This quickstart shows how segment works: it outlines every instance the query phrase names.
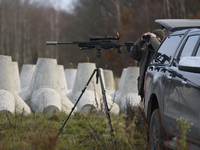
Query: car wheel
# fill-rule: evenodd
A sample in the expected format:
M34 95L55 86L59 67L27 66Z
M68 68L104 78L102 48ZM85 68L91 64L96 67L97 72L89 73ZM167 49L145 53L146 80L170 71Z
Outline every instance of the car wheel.
M149 144L150 150L161 150L165 149L164 145L165 137L166 139L166 134L163 128L161 119L159 111L159 109L155 109L152 114L150 120L149 128L149 132L148 137L149 135Z

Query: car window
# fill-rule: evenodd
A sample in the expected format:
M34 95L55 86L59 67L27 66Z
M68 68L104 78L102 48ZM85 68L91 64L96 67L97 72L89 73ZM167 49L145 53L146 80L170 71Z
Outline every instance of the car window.
M166 64L170 64L169 63L173 55L177 49L178 45L179 45L182 38L182 35L177 35L175 36L168 36L162 44L159 49L155 55L154 59L153 59L152 63Z
M194 49L199 38L199 35L194 35L196 36L189 36L184 46L180 55L180 59L183 57L187 56L191 56Z
M200 56L200 45L199 45L196 55L196 56Z

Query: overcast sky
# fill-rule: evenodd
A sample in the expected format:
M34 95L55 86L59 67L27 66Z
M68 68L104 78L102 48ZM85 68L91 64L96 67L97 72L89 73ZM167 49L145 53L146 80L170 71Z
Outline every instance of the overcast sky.
M71 3L72 5L73 0L51 0L53 5L55 8L59 8L63 10L68 10L72 9Z
M56 9L60 9L64 10L69 11L73 9L72 4L72 3L76 1L77 0L47 0L49 1L45 0L29 0L33 2L35 1L40 2L44 5L51 5Z

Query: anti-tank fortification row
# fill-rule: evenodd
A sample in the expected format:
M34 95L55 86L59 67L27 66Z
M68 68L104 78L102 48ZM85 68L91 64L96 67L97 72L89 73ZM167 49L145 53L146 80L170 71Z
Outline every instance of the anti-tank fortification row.
M12 58L9 56L0 55L0 111L8 111L12 113L20 113L29 114L32 112L36 112L48 114L57 113L63 111L68 114L69 114L71 110L78 98L96 66L95 63L79 63L77 69L69 68L64 69L63 65L58 65L56 59L44 58L38 58L37 63L35 64L23 64L21 72L19 75L18 62L12 62ZM119 114L120 110L123 112L125 111L127 100L133 105L137 105L140 101L137 95L136 85L136 78L138 74L138 67L129 67L123 70L119 85L117 91L115 86L113 72L109 70L100 69L106 92L108 107L111 113ZM96 77L93 77L91 81L76 107L75 111L79 111L82 113L86 114L90 111L104 111L102 94L100 84L96 84Z

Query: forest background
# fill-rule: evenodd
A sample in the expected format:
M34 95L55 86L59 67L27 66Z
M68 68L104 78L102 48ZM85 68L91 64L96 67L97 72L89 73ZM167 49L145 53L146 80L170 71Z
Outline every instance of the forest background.
M81 51L77 45L60 45L52 46L46 45L46 41L57 41L61 42L82 41L89 41L90 35L97 36L116 36L118 31L121 40L115 42L122 44L127 41L135 41L144 33L148 31L152 31L160 26L154 22L157 19L200 19L200 0L74 0L72 4L72 9L67 11L54 8L48 0L43 1L23 0L0 0L0 54L12 56L12 60L18 62L19 68L21 70L23 64L35 64L38 58L53 58L57 59L58 63L66 68L70 67L69 63L73 63L73 67L77 68L78 63L85 62L87 56L90 58L90 62L97 62L96 50L83 50ZM126 68L131 64L138 67L138 63L132 59L126 54L118 54L116 50L103 50L99 67L104 69L106 64L108 65L108 69L113 70L115 76L119 78L124 67ZM127 50L123 49L124 53Z

